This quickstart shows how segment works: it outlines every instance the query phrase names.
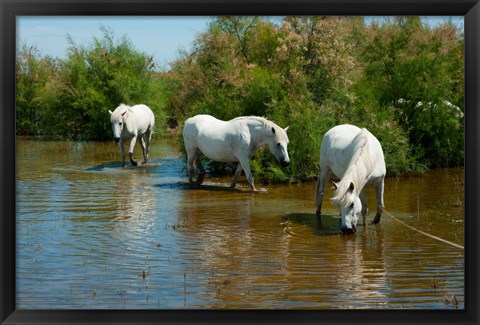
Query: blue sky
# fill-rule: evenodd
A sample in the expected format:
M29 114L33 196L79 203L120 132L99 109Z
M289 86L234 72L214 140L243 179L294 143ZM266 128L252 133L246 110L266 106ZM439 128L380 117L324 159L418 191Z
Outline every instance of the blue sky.
M87 45L91 43L94 36L101 37L100 27L104 26L112 30L117 39L126 36L131 42L135 49L148 55L153 55L155 60L161 67L168 68L168 63L177 58L180 50L190 50L197 34L206 30L211 17L175 17L171 16L143 17L115 17L109 16L101 17L69 17L53 16L39 17L26 16L17 18L17 48L23 44L30 46L36 46L42 54L62 58L66 58L66 50L69 46L67 35L70 35L77 45ZM429 22L434 25L445 21L450 17L429 17ZM463 28L463 17L451 17L454 23Z
M67 35L70 35L77 45L90 45L94 36L101 37L102 33L100 29L102 25L112 30L115 37L119 39L124 36L128 38L135 49L148 55L153 55L156 62L162 66L166 67L168 63L177 58L179 50L189 50L196 35L207 29L208 23L211 19L207 17L170 17L21 17L17 18L17 48L23 44L30 46L35 45L42 54L62 58L66 58L66 50L69 46Z

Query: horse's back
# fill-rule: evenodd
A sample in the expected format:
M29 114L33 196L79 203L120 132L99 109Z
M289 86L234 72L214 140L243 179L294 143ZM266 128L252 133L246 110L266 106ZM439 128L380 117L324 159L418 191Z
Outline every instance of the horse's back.
M132 110L144 119L148 121L150 123L154 123L154 115L151 109L146 105L142 104L138 104L131 107Z
M215 161L228 162L234 162L238 161L238 157L240 141L244 141L243 135L247 129L242 129L242 124L235 123L235 120L227 121L219 120L212 116L208 115L197 115L186 120L184 127L183 134L185 146L191 149L197 148L207 157Z
M358 127L353 125L347 124L339 125L332 128L326 133L322 141L322 147L325 150L332 148L338 150L345 150L352 143L355 138L362 130Z
M322 167L329 166L338 177L342 177L335 170L343 170L342 174L346 169L349 162L353 155L352 144L356 136L360 133L361 129L353 125L344 124L336 126L327 131L322 141L320 149L320 162Z
M341 178L348 167L351 160L355 153L355 138L363 131L367 137L370 158L373 163L372 171L379 176L384 175L386 170L383 152L381 145L377 138L370 132L366 129L362 129L356 126L348 124L334 126L326 133L322 141L320 152L320 163L322 168L329 167L337 177Z
M227 122L221 121L210 115L201 114L187 119L184 126L183 135L185 143L198 148L208 157L209 151L213 151L210 154L216 156L217 147L224 147L224 143L226 139L226 130L225 126Z
M144 134L148 131L152 132L155 122L155 118L153 113L151 109L147 106L143 104L138 104L128 108L128 112L129 112L125 121L126 125L128 125L128 129L134 133L140 135Z
M189 139L197 138L201 136L212 134L219 130L219 127L222 127L225 122L217 119L211 115L201 114L202 115L197 115L193 117L189 118L185 121L183 135Z
M212 125L222 121L210 115L204 114L200 114L189 118L185 121L185 127L192 127L196 128L207 125Z

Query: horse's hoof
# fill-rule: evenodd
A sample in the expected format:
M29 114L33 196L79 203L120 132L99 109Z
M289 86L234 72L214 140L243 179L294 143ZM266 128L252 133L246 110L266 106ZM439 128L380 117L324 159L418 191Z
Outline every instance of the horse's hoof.
M378 224L380 222L381 218L381 216L377 214L374 218L372 222L372 224Z
M138 163L134 161L131 162L132 166L138 166Z

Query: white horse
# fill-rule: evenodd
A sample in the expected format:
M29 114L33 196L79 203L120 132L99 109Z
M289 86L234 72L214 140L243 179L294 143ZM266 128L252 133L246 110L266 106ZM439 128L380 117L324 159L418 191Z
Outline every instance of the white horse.
M125 157L123 141L126 140L130 140L130 144L128 154L132 165L137 167L137 163L133 158L133 152L137 139L139 137L144 159L143 164L148 162L150 144L155 120L154 115L150 108L143 104L131 106L121 104L113 112L109 110L113 132L113 139L119 144L123 168L125 165Z
M332 202L340 207L342 223L342 233L351 234L355 232L359 213L362 213L363 225L366 225L366 216L368 212L367 202L365 198L364 186L368 184L372 185L376 188L377 212L373 221L374 225L379 222L384 208L383 194L386 169L383 152L380 142L365 128L361 129L352 125L345 124L334 127L327 132L323 138L320 150L320 173L318 179L315 198L317 208L316 215L321 215L322 202L325 191L326 184L332 172L340 179L339 183L334 183L336 190Z
M247 117L240 117L227 121L221 121L210 115L198 115L186 120L183 132L184 143L187 155L187 172L190 184L193 184L192 176L194 161L200 172L196 183L202 184L205 174L201 161L201 154L214 161L225 162L239 162L231 186L235 187L238 177L243 169L252 191L256 191L249 164L249 160L260 147L268 145L272 154L278 159L282 167L288 166L290 162L287 147L289 140L286 132L288 128L283 129L274 123L264 118L251 116Z

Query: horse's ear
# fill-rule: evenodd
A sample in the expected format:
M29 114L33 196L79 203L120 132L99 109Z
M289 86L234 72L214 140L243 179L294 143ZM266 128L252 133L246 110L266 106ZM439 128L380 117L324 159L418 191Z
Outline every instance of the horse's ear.
M354 186L353 182L351 182L348 190L349 192L353 192L354 190Z
M287 132L287 131L289 128L289 127L288 125L285 129L284 127L284 131Z
M274 127L271 128L273 134L275 134L275 132L276 132Z
M110 113L111 116L113 113L111 110L107 111Z
M335 190L338 189L338 185L339 187L338 183L334 182L332 182L335 189Z

